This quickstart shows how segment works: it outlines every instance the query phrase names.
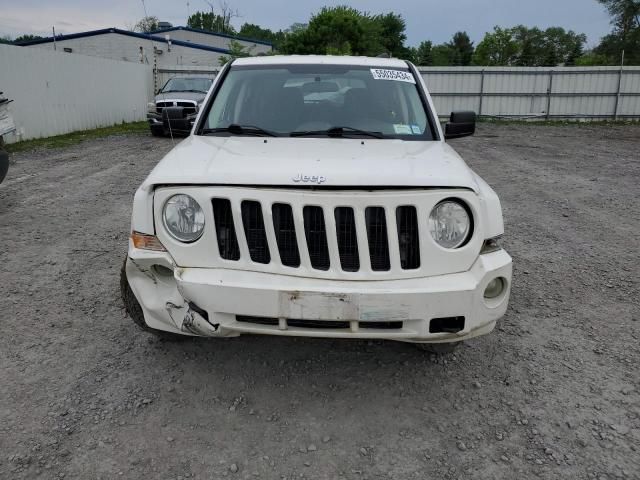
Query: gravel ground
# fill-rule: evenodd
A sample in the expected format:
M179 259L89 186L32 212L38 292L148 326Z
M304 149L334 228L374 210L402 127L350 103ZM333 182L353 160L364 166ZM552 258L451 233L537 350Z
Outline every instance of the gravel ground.
M493 334L467 343L453 355L433 357L402 343L256 337L221 340L197 339L178 344L164 343L139 330L125 314L119 297L118 273L126 251L132 193L160 157L171 148L171 140L135 135L91 140L67 149L16 153L8 177L0 187L0 307L3 332L0 342L0 478L201 478L498 479L640 479L639 273L640 269L640 126L538 126L481 124L477 136L453 142L469 163L497 190L503 203L506 228L505 244L514 259L514 283L509 311Z

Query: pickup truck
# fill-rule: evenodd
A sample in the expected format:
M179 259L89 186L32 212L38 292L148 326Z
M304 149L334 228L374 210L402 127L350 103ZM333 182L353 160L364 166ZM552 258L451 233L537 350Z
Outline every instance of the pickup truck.
M328 56L274 56L237 59L227 64L216 79L198 113L191 134L161 160L138 189L134 198L129 249L121 274L121 294L129 314L139 326L166 338L182 336L231 337L246 334L394 340L413 343L428 351L448 352L462 341L491 332L508 307L513 262L500 243L504 228L500 201L489 185L470 169L446 140L475 133L475 113L454 111L443 129L422 77L411 63L396 59Z
M168 80L155 96L154 101L148 104L147 119L153 136L164 136L172 134L186 134L190 132L198 112L213 81L211 78L199 77L175 77Z

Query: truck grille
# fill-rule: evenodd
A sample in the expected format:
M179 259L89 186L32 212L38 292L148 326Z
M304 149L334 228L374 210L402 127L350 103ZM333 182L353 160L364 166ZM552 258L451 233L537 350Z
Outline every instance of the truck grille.
M347 272L357 272L364 268L382 272L391 270L391 257L399 258L400 268L405 271L420 268L419 230L416 207L411 205L397 207L391 219L395 224L392 230L388 223L388 213L383 207L375 206L363 208L343 207L327 208L311 205L305 206L301 209L285 203L274 203L269 207L257 201L242 201L236 213L230 199L214 198L212 202L215 228L219 254L222 259L236 261L241 259L241 252L246 251L250 260L256 263L267 264L276 261L287 267L300 268L303 257L307 258L312 269L324 271L331 269ZM390 234L397 235L397 241L389 242ZM390 252L390 245L396 245L397 252ZM247 250L240 248L243 243ZM360 234L358 224L362 230Z
M176 106L184 108L183 113L187 115L195 114L197 110L197 103L190 101L157 101L156 104L156 112L160 115L165 107L172 107Z

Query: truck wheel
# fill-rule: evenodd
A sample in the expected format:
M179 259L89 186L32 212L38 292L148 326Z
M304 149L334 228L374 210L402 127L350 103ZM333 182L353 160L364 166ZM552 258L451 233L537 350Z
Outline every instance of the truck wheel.
M165 133L164 127L152 127L150 128L152 136L157 137L165 137L166 135L166 131Z
M183 341L190 337L160 330L149 328L144 319L144 315L140 305L129 285L126 272L126 263L127 259L126 258L121 269L120 282L121 297L127 313L135 323L137 325L142 329L153 334L159 338L166 341Z
M0 145L0 184L3 181L8 171L9 163L9 158L8 154L5 150L1 148L2 146Z
M446 354L451 353L457 349L462 342L453 342L449 343L415 343L414 345L419 349L426 352L436 354Z

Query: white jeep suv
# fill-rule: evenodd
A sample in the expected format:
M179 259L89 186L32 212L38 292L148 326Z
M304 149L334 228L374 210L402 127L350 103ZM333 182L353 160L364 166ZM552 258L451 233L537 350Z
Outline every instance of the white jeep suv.
M424 83L413 65L397 59L317 56L275 56L237 59L221 70L208 94L191 133L157 165L135 194L129 249L121 280L123 299L132 318L144 328L165 336L186 335L225 337L253 334L399 340L443 351L460 341L490 332L507 308L512 272L511 258L499 245L503 224L500 202L494 191L464 163L444 139L472 134L476 126L473 112L455 112L443 131Z

